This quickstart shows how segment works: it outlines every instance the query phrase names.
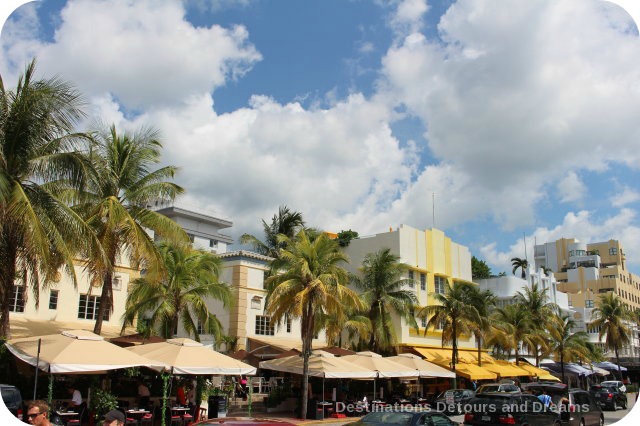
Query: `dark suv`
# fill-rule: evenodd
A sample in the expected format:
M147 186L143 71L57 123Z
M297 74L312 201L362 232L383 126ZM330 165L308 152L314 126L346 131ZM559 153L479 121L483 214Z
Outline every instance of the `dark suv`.
M464 417L464 425L492 426L497 425L544 426L548 425L561 426L562 422L557 412L551 407L546 407L536 396L529 394L498 392L492 393L487 392L470 399L463 408L467 411Z
M537 395L541 394L544 389L552 399L552 407L559 416L562 425L575 426L589 426L604 425L604 416L601 408L597 401L587 391L580 389L568 388L567 385L549 382L532 383L522 384L523 390Z
M18 419L23 420L23 402L20 391L14 386L4 384L0 384L0 392L2 396L2 399L5 405L13 415L15 415Z
M610 409L615 411L618 407L625 409L627 408L627 395L615 387L607 387L600 385L592 385L589 390L590 395L605 409Z

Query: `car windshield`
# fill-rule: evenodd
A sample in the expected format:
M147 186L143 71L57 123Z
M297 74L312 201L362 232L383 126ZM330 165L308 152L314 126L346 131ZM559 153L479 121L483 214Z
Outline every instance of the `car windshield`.
M3 401L6 403L9 402L13 402L13 396L14 394L12 390L3 388L1 391Z
M445 396L453 394L454 398L459 398L463 396L464 395L464 391L462 390L450 390L446 392Z
M360 422L367 423L389 424L398 425L409 425L413 416L413 413L393 412L376 412L367 414Z
M601 386L610 387L618 387L620 386L620 382L610 381L603 381L605 382L601 382Z
M495 392L499 391L499 386L497 385L485 385L480 387L480 391L483 392Z

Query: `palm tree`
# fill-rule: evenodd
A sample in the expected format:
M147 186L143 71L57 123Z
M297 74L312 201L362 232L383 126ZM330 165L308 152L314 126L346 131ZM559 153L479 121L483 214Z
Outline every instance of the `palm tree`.
M79 93L69 84L57 78L34 80L36 63L34 59L19 78L15 90L6 89L0 76L0 336L10 337L10 298L17 278L22 281L23 288L31 287L37 307L40 287L50 284L62 265L75 284L76 278L73 260L78 251L100 256L95 239L80 217L61 200L63 192L81 187L88 163L78 148L86 135L73 132L75 124L85 115L82 111L84 103Z
M351 280L355 287L361 291L360 297L367 308L366 314L370 321L372 330L370 335L369 346L370 350L376 352L381 350L388 351L397 345L397 338L391 318L394 313L404 319L410 326L417 328L414 315L414 308L418 301L413 291L402 288L410 284L411 280L404 277L408 269L407 265L399 262L399 256L391 253L389 248L384 248L375 253L369 253L364 258L359 275L352 275Z
M161 267L132 282L131 288L127 298L123 327L132 323L136 317L149 315L150 326L161 331L161 335L165 338L173 337L180 321L187 335L194 336L195 341L200 341L199 324L206 334L213 335L215 341L223 337L222 326L217 316L208 310L206 303L209 299L220 300L226 308L231 302L231 293L227 284L218 281L222 265L218 257L210 253L192 248L185 244L164 242L159 245L158 250L163 261Z
M530 314L522 304L511 304L496 310L491 320L494 322L492 341L497 342L500 346L509 351L513 350L515 353L516 366L519 364L520 343L530 344L532 324L532 319Z
M489 290L482 290L472 285L469 289L470 303L474 306L478 313L478 321L474 323L470 322L470 326L475 337L477 346L478 366L482 366L482 353L483 339L486 334L490 332L491 326L490 314L494 309L496 301L496 296Z
M561 378L563 383L566 383L565 376L564 363L587 358L588 352L586 345L588 335L583 331L573 332L576 324L570 315L566 314L557 314L552 316L549 325L548 331L550 339L550 353L555 355L556 360L560 362L561 368Z
M546 331L549 319L558 309L557 305L548 301L547 288L540 289L537 283L534 283L530 286L525 287L524 292L517 292L515 297L516 303L522 305L529 314L531 319L532 331L529 342L531 344L530 349L534 351L536 364L539 368L540 356L540 349L546 346L547 341L546 336Z
M362 313L354 309L345 309L342 316L330 315L323 313L319 314L316 320L316 334L324 329L326 335L327 343L333 346L343 347L343 333L347 332L347 341L351 343L356 335L360 339L368 339L372 331L371 323L368 317Z
M450 342L452 346L452 357L451 366L454 372L458 357L457 342L461 334L472 332L472 324L480 321L480 317L479 313L471 301L470 292L471 284L464 282L454 281L453 285L446 286L445 293L434 293L432 295L435 300L435 304L424 307L419 310L417 317L422 318L428 318L427 325L425 329L425 336L428 329L442 329L442 346ZM454 377L454 389L456 386L456 380Z
M511 259L512 265L513 267L512 272L515 276L516 271L521 268L521 278L525 279L526 277L526 271L529 265L527 260L522 258L515 257Z
M311 239L305 229L301 229L293 238L283 235L278 236L277 243L283 247L279 252L281 263L280 274L270 276L266 281L268 291L265 311L276 324L286 319L300 319L303 363L303 373L301 414L306 419L308 395L308 365L313 336L316 330L315 323L319 313L341 317L347 308L362 309L362 304L357 294L347 287L348 273L340 266L349 259L340 249L338 243L322 233Z
M292 239L300 229L304 227L304 223L302 213L296 211L292 211L285 205L279 207L278 213L273 216L270 225L263 218L262 223L264 231L264 242L252 235L244 233L241 237L241 244L251 244L255 251L261 254L274 258L279 256L279 249L283 247L282 243L278 243L278 235L285 235Z
M613 350L616 358L620 380L622 380L619 359L619 349L630 342L630 330L625 322L633 320L629 311L617 295L612 292L602 294L591 314L592 321L590 326L599 330L598 336L600 342L606 335L605 344L608 350Z
M83 193L76 208L81 212L95 232L106 255L106 262L90 259L88 266L93 280L103 284L94 332L100 334L105 313L113 311L112 281L115 265L119 256L128 256L132 265L142 264L149 270L161 265L162 259L152 238L147 232L149 228L159 237L187 241L186 234L177 224L167 217L147 208L152 200L171 200L183 192L182 188L166 180L173 177L177 169L173 166L167 166L151 171L152 165L159 163L162 145L157 139L157 131L144 128L132 134L118 134L114 125L106 131L96 133L90 148L90 157L94 168L87 191Z

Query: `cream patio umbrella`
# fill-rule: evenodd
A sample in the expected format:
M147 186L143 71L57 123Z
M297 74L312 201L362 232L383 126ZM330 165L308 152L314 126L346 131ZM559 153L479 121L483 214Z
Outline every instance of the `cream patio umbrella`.
M348 355L340 357L359 366L364 367L377 372L377 377L382 378L419 378L419 371L406 366L383 357L376 353L369 351L358 352L354 355ZM376 395L376 381L374 377L374 387L373 398L375 401Z
M20 338L8 341L5 345L13 355L36 368L34 387L34 400L36 396L39 369L51 374L88 373L103 373L107 370L144 366L152 368L161 366L143 357L135 354L109 342L105 341L103 337L86 330L69 330L57 334ZM47 400L51 401L51 390Z
M124 348L126 350L149 359L158 364L162 365L166 370L179 375L255 375L257 369L250 365L206 347L203 344L187 338L176 338L162 342L146 344Z
M377 376L376 372L368 368L359 366L345 360L344 357L336 357L332 354L319 350L315 350L309 358L309 376L327 378L343 378L366 379L373 379ZM303 374L303 358L299 355L292 356L265 361L258 363L260 368L296 374Z
M8 341L6 345L10 352L20 359L44 371L55 374L60 373L84 373L101 372L108 370L144 366L159 369L161 365L104 340L101 336L85 330L69 330L58 334L21 338Z
M388 359L408 367L416 369L420 378L434 377L453 378L455 377L455 373L447 369L427 361L420 357L413 354L405 353L385 358Z

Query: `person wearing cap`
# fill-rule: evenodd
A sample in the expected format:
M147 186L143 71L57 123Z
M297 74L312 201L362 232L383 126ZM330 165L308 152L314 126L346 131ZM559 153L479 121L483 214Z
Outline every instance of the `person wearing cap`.
M120 411L116 410L111 410L106 414L104 419L103 426L123 426L125 422L125 418L124 414Z

